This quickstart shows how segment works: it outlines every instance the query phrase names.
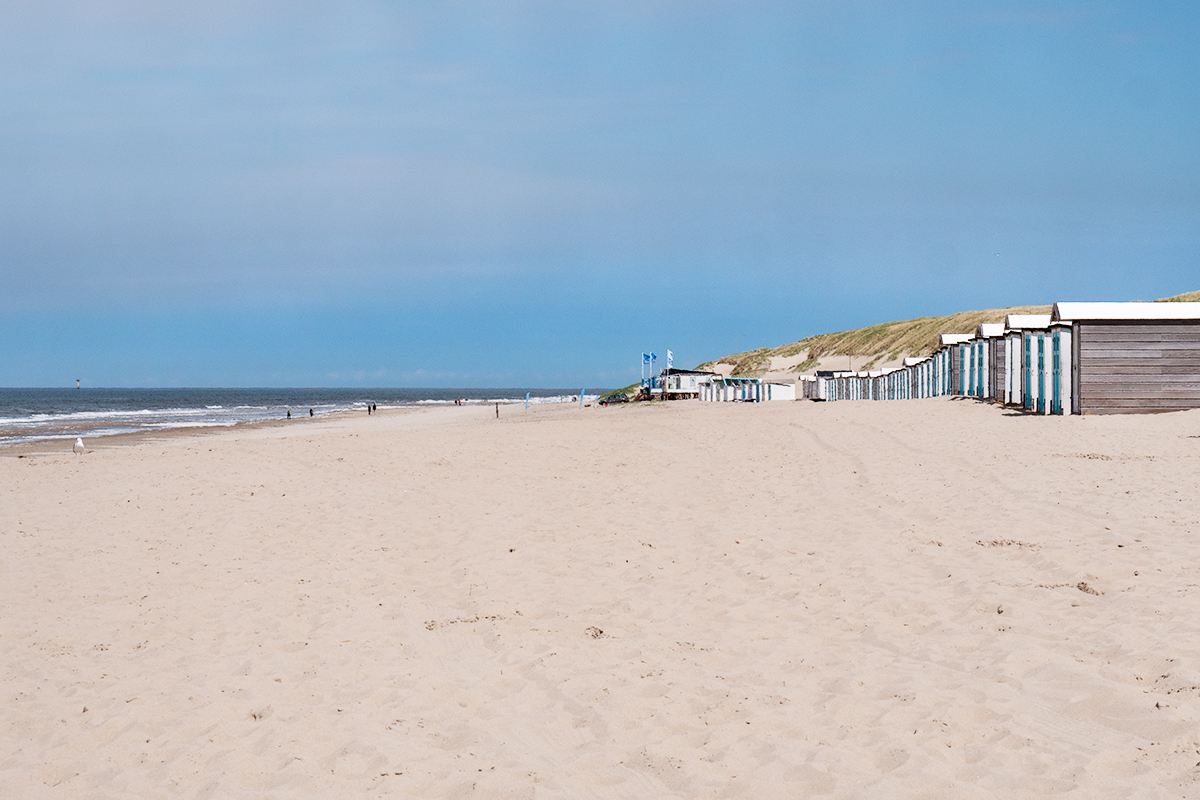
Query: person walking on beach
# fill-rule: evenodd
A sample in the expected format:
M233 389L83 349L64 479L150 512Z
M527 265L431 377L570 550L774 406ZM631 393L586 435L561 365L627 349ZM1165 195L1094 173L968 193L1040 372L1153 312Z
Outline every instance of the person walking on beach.
M290 408L287 412L287 419L291 419L291 417Z
M313 409L310 408L310 418L314 416Z

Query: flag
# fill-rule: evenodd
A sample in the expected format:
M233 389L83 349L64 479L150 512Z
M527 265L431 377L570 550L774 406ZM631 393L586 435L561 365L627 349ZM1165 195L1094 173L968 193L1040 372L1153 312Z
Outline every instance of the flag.
M651 352L649 355L650 357L650 361L652 362L656 361L657 357L655 353Z
M668 368L673 367L673 353L668 349L666 353L666 360Z
M642 364L646 365L651 363L651 359L653 354L647 353L642 353Z

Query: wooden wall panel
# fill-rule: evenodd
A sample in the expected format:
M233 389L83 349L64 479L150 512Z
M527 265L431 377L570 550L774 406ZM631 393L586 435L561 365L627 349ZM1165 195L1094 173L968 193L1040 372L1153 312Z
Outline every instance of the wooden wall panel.
M1128 413L1173 411L1200 407L1200 320L1175 323L1080 323L1076 326L1079 405L1081 413Z

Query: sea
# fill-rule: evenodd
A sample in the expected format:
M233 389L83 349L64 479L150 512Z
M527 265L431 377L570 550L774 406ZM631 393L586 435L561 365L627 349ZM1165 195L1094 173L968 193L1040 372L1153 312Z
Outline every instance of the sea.
M325 416L339 412L359 410L365 413L369 403L381 409L454 404L457 400L469 405L525 402L528 394L530 404L579 402L581 389L484 388L290 389L235 389L0 388L0 445L43 440L85 438L134 432L194 428L231 427L242 424L291 417ZM584 390L584 402L592 401L605 390Z

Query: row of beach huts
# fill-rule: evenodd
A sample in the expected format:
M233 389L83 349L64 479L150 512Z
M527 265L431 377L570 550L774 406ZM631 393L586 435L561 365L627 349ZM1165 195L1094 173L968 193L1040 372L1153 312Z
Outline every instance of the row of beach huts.
M704 401L837 400L894 400L949 396L973 397L1023 409L1036 414L1094 414L1162 412L1200 408L1200 303L1086 303L1056 302L1050 315L1009 315L1003 323L981 323L973 333L942 334L938 349L930 356L905 359L902 367L868 372L819 372L814 376L803 376L793 384L674 369L656 381L662 398L692 396Z

